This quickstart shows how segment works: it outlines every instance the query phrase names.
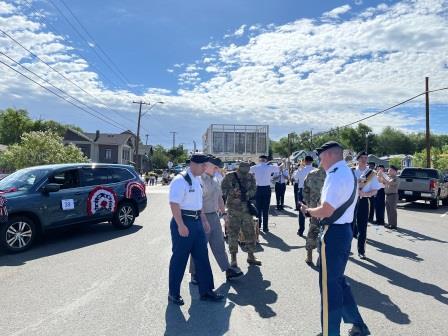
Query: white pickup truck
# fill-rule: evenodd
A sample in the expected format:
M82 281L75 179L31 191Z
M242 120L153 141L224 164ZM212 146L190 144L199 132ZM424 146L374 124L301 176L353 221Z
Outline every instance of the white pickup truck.
M399 177L399 199L409 202L420 200L429 201L432 208L438 208L440 200L443 205L448 205L448 176L444 176L441 172L435 169L423 168L405 168L401 173Z

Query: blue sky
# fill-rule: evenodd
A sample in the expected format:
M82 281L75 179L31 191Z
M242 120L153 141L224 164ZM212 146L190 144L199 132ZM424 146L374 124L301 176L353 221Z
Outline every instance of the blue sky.
M135 129L137 107L131 100L164 101L165 105L157 105L143 120L142 134L150 133L150 142L168 145L172 142L168 131L178 131L178 141L191 148L193 139L199 142L206 128L211 123L253 123L269 124L274 139L291 132L312 129L316 132L350 122L424 91L424 76L430 76L432 88L447 87L448 57L448 3L443 0L389 1L277 1L273 0L187 1L162 0L154 1L64 1L99 45L95 45L89 37L90 45L80 38L51 3L59 7L78 31L82 30L60 0L32 0L33 5L39 12L40 19L24 1L0 0L0 27L50 63L90 93L86 94L63 79L0 33L0 50L43 77L106 116L115 126L94 118L42 90L0 64L0 109L12 106L28 109L32 116L78 124L88 131L100 130L118 132L118 127ZM409 131L424 129L422 98L391 113L370 119L367 123L377 131L389 125ZM432 127L435 132L447 132L446 114L448 95L447 91L432 95ZM120 78L96 55L102 48L127 79ZM20 71L25 71L15 64L8 63Z

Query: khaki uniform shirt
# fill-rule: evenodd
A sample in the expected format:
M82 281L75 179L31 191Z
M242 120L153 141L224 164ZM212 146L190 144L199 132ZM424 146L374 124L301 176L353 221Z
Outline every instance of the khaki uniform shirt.
M398 192L398 188L399 184L398 179L397 177L390 178L393 180L389 183L385 185L385 194L397 194Z
M204 173L201 177L201 182L203 189L203 211L206 213L212 213L218 211L219 207L219 199L222 198L222 194L220 184L216 177L207 175L209 174Z

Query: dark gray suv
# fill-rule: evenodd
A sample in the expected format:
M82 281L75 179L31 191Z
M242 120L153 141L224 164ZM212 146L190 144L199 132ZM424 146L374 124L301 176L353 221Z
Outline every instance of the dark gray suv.
M0 246L10 252L18 252L23 251L30 247L38 234L50 229L74 224L87 223L110 222L119 229L124 229L132 226L136 218L145 208L147 204L145 185L133 167L124 165L98 164L61 164L57 165L40 166L19 170L0 181Z

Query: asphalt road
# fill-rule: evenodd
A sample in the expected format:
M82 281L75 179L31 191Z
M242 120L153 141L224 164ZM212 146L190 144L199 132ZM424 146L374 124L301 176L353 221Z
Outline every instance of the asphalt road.
M227 300L222 303L205 303L199 300L197 289L189 284L189 276L185 277L181 290L187 305L180 308L167 304L167 281L170 252L169 225L169 212L166 187L155 187L150 192L150 205L131 230L117 231L107 224L73 228L50 233L31 250L17 255L0 255L0 335L213 335L314 335L320 331L318 273L304 263L305 254L304 241L296 235L297 227L296 213L289 207L282 214L272 210L271 233L261 238L258 256L263 262L263 267L247 267L243 252L238 255L245 277L228 284L211 256L216 286L220 292L227 294ZM422 204L407 204L399 208L399 231L395 232L371 226L368 232L367 262L354 256L348 264L347 274L364 318L374 335L446 335L448 328L448 213L448 206L432 211ZM292 205L292 193L288 188L287 203ZM349 326L343 326L343 335Z

